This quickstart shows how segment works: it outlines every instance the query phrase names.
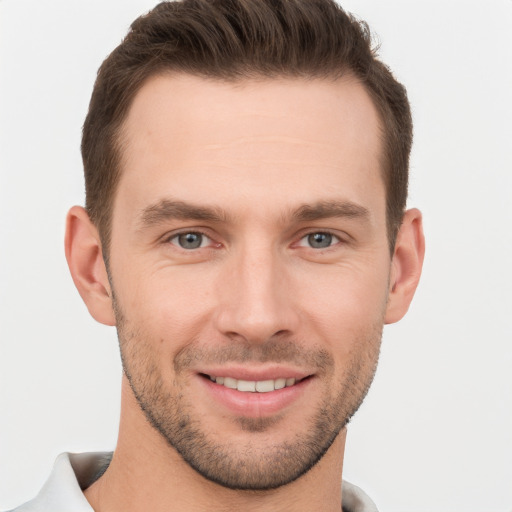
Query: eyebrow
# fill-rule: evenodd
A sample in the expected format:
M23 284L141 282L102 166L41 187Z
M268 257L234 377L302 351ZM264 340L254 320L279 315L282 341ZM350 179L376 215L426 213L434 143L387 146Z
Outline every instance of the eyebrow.
M300 221L311 221L320 220L326 218L347 218L366 221L370 220L370 213L368 209L358 204L348 201L322 201L311 205L303 205L292 213L292 217Z
M140 216L141 222L141 227L148 227L174 220L190 220L223 223L232 222L232 218L226 211L219 207L201 206L178 200L165 199L143 209ZM304 204L283 216L283 221L290 219L300 222L320 220L326 218L345 218L368 221L370 217L369 209L350 201L321 201L313 204Z
M200 206L177 200L164 199L157 203L143 209L140 216L142 226L147 227L160 224L170 220L191 220L215 222L225 222L229 219L225 211L220 208Z

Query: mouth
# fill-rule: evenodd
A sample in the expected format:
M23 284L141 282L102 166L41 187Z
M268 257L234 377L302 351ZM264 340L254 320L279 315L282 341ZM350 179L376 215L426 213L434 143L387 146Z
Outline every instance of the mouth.
M197 373L207 397L207 407L213 407L213 411L228 410L237 417L256 418L269 417L282 413L295 403L301 403L301 397L315 388L314 384L315 374L309 374L288 368L274 368L251 370L245 368L213 369Z
M216 376L204 374L200 375L219 385L230 389L248 393L266 393L294 386L311 377L299 378L290 378L280 377L275 379L259 380L248 380L238 379L227 376Z

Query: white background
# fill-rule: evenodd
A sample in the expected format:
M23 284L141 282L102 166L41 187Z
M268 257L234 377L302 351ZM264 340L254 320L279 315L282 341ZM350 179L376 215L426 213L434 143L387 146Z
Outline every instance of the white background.
M363 487L383 511L512 511L512 108L512 0L467 1L349 0L343 6L367 20L382 41L381 55L408 88L415 119L415 144L412 157L410 205L423 209L428 246L423 279L409 314L399 325L386 327L380 366L372 391L350 427L344 477ZM93 323L73 286L63 255L64 218L69 205L84 202L79 148L80 134L96 70L105 56L118 44L132 20L154 5L150 0L0 0L0 509L7 509L33 497L47 477L55 456L62 451L106 450L114 448L119 414L120 367L115 330Z

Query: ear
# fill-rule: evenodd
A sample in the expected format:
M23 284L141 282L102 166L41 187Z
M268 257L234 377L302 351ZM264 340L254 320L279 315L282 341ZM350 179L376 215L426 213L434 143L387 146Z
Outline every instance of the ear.
M390 287L385 318L385 323L390 324L398 321L404 316L408 309L413 297L420 278L424 257L425 247L421 211L412 208L405 213L402 224L398 233L391 265Z
M107 273L103 258L101 242L98 232L83 207L73 206L68 213L66 222L65 251L67 261L74 283L93 318L99 322L108 325L115 325L115 318L113 310L112 295Z

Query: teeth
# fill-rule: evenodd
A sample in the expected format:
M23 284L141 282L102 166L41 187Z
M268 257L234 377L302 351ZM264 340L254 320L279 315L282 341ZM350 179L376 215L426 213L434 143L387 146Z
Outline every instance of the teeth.
M274 387L276 390L284 388L286 385L286 379L282 378L281 378L274 380Z
M256 392L263 393L270 392L292 386L296 383L296 378L279 378L274 380L256 381L239 380L229 377L219 377L209 376L210 380L220 385L243 392Z
M237 386L238 382L236 379L228 377L226 377L225 376L223 385L226 387L233 389L237 389Z
M238 380L237 386L237 390L239 391L248 392L255 392L256 390L256 382L252 381Z
M257 381L255 384L255 391L264 393L266 392L270 392L275 390L275 384L274 380L268 380L264 381Z

